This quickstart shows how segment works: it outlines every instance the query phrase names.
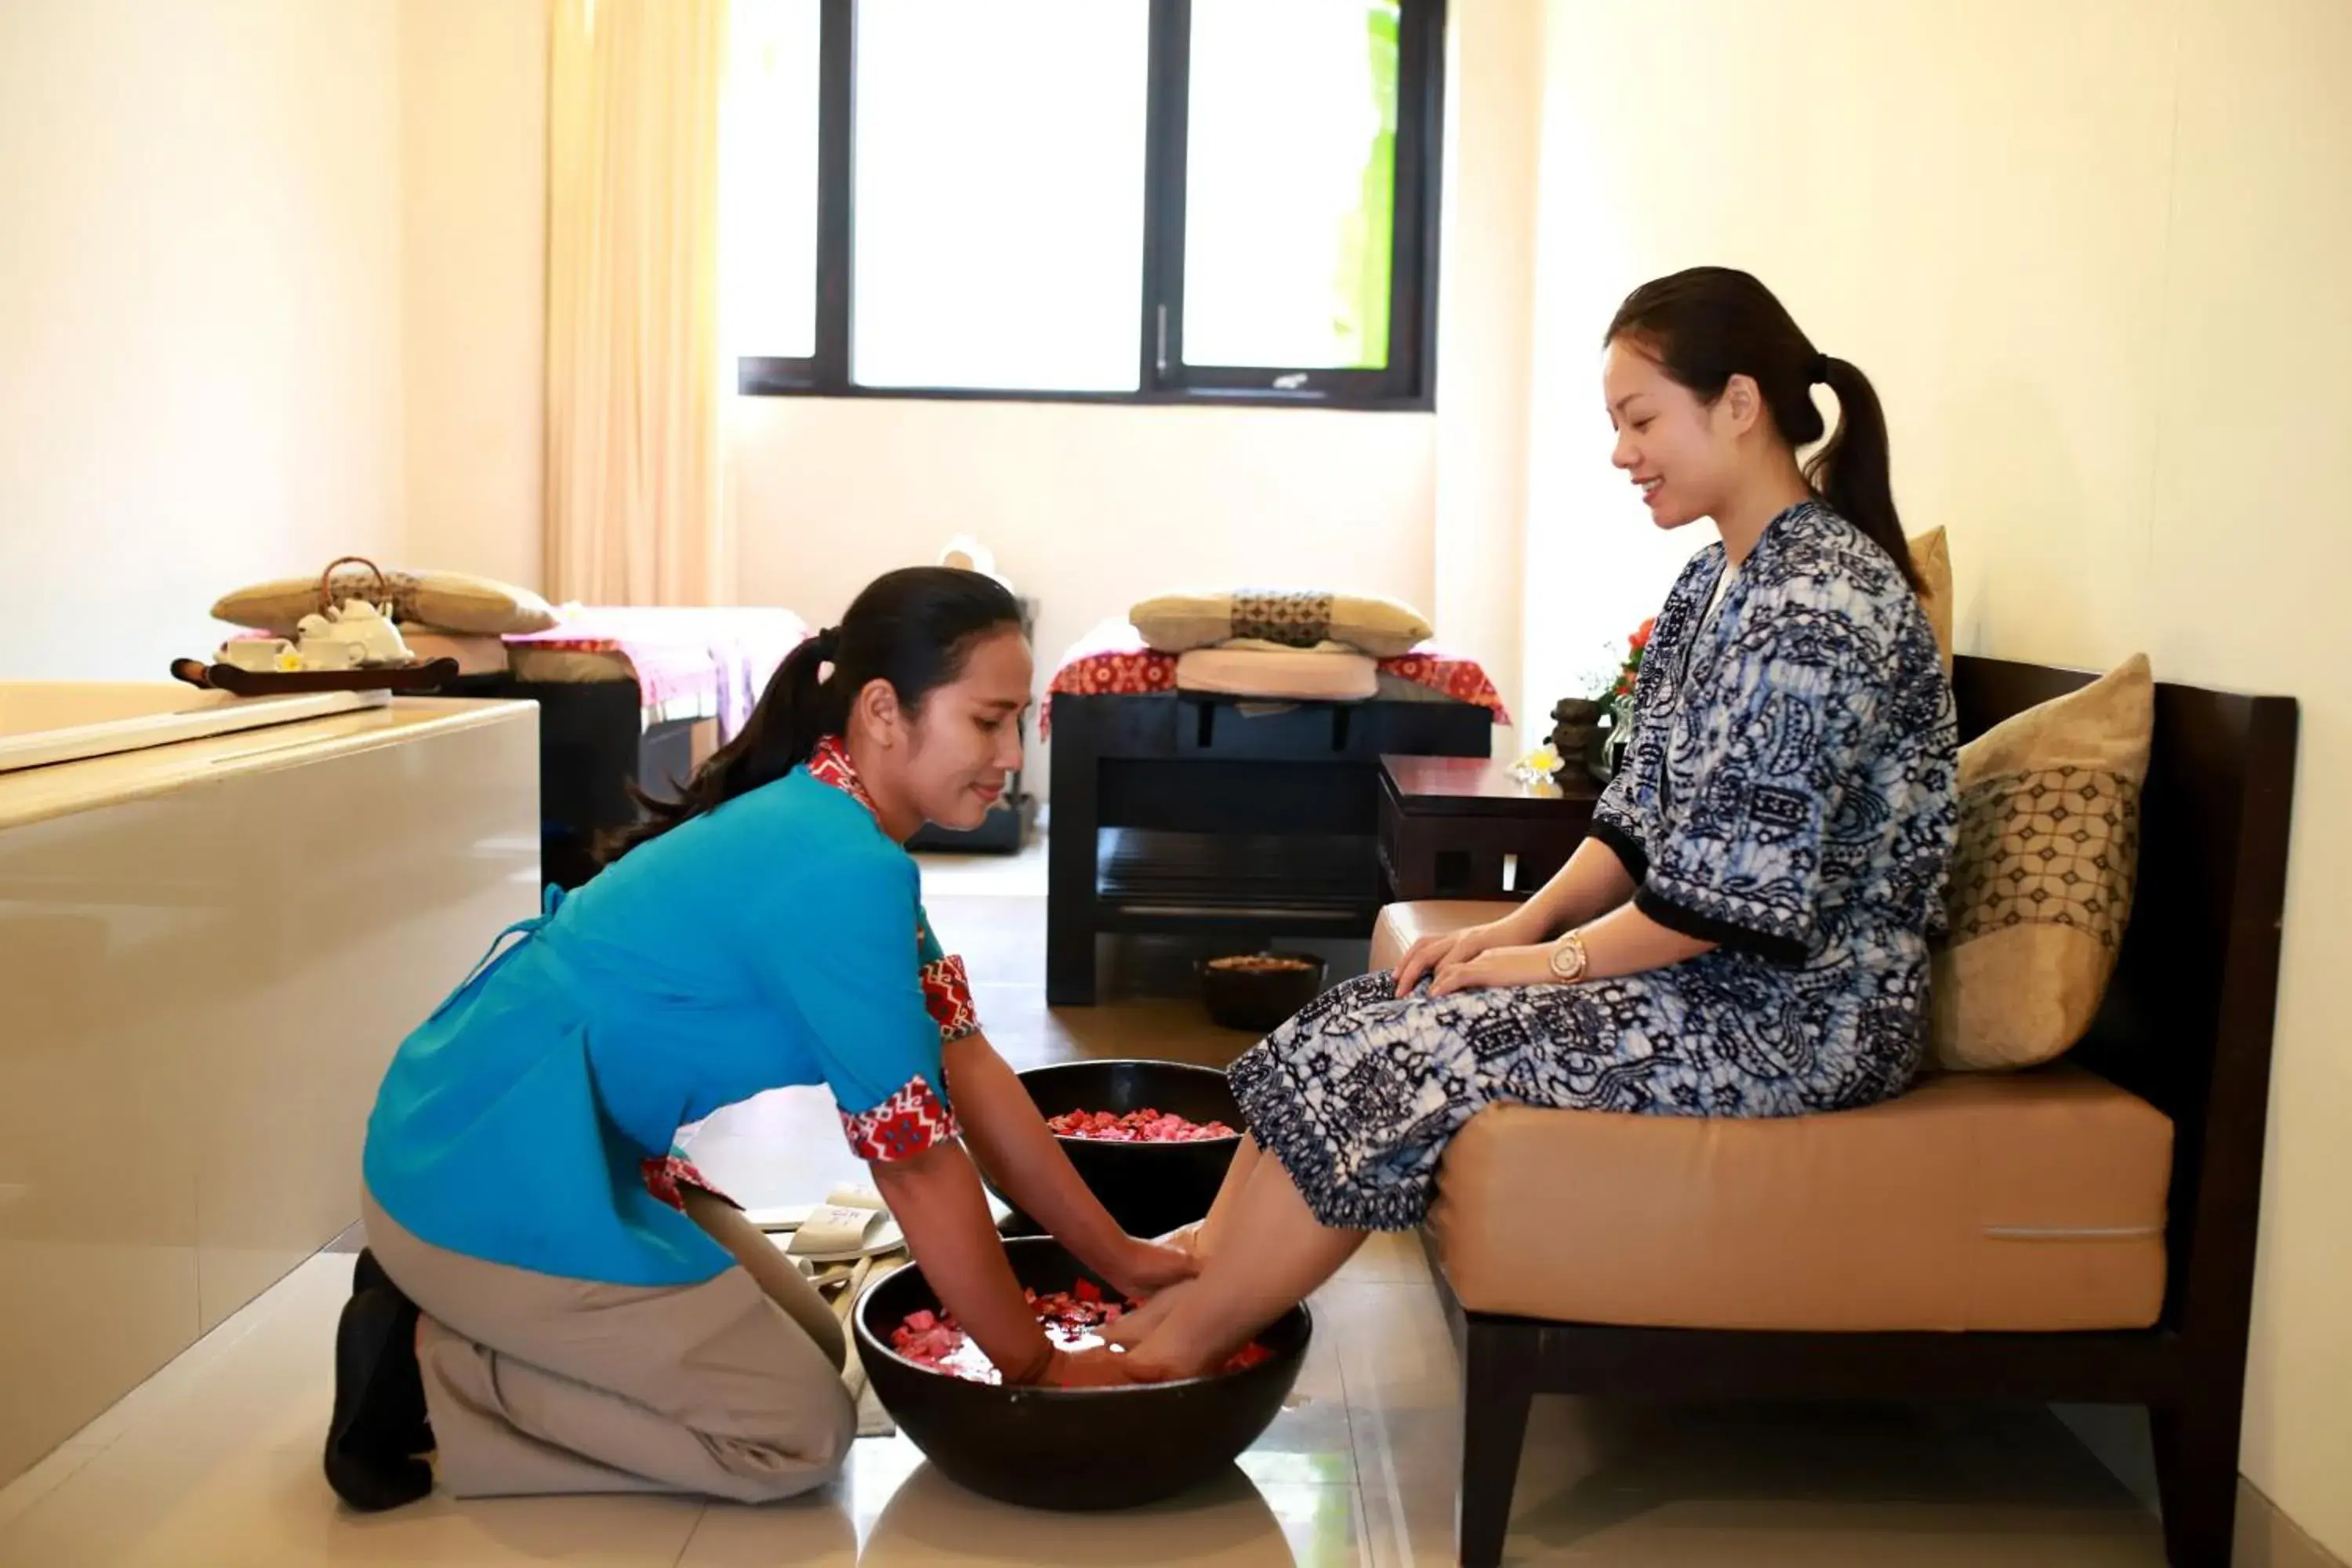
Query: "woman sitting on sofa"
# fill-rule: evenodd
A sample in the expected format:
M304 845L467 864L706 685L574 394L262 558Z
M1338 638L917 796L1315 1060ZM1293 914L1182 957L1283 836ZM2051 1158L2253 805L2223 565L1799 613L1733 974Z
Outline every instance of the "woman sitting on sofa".
M1229 1074L1251 1130L1209 1215L1182 1240L1202 1258L1199 1279L1167 1290L1118 1326L1131 1378L1204 1371L1328 1278L1371 1231L1419 1225L1448 1141L1489 1103L1693 1116L1783 1116L1864 1106L1899 1094L1919 1060L1926 1024L1927 946L1956 832L1954 705L1892 500L1885 419L1872 385L1853 364L1818 353L1774 296L1748 273L1708 267L1652 281L1628 297L1605 335L1604 390L1614 454L1661 529L1710 519L1719 538L1691 559L1659 612L1639 678L1633 742L1596 809L1592 835L1547 888L1503 921L1416 943L1399 969L1338 986L1241 1058ZM1808 465L1796 453L1825 434L1811 388L1825 383L1838 397L1841 425Z

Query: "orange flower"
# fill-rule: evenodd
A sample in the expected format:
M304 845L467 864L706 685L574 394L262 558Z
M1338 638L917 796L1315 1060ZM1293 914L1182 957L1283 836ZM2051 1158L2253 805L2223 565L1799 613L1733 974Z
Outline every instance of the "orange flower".
M1629 639L1629 645L1633 649L1639 650L1645 648L1651 639L1654 631L1655 616L1644 620Z

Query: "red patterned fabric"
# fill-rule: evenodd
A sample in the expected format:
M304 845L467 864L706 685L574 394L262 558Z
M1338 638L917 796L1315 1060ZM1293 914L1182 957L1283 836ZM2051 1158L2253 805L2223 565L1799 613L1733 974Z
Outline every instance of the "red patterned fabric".
M943 1045L980 1033L981 1026L963 960L956 956L951 956L923 965L920 975L927 1008L939 1025Z
M884 1101L863 1114L840 1113L851 1151L861 1160L887 1162L911 1158L960 1133L952 1113L919 1073Z
M1177 656L1150 649L1128 621L1117 618L1101 624L1070 649L1052 679L1040 716L1040 738L1050 738L1053 696L1138 695L1175 689ZM1510 724L1510 715L1496 689L1476 660L1427 642L1405 655L1378 661L1379 671L1432 689L1455 700L1488 709L1498 723Z
M1174 689L1177 658L1150 649L1128 621L1116 619L1102 623L1068 651L1051 680L1039 715L1041 739L1050 739L1053 696L1137 695Z
M678 1189L682 1186L694 1186L740 1210L741 1205L718 1189L702 1175L692 1163L675 1155L646 1157L640 1163L643 1181L652 1195L667 1205L684 1212L684 1203Z
M865 787L843 741L837 737L827 737L820 742L808 764L812 775L818 781L849 795L879 820L878 809Z
M1488 709L1497 724L1511 724L1511 716L1484 668L1475 659L1444 650L1433 644L1424 644L1411 652L1379 663L1381 671L1443 693L1458 700Z

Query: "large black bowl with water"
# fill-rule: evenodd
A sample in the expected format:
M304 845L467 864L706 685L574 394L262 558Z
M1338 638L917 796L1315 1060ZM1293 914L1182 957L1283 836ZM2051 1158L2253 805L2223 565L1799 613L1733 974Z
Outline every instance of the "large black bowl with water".
M1222 1070L1165 1059L1078 1060L1029 1068L1017 1074L1042 1115L1048 1118L1072 1110L1106 1111L1119 1115L1149 1108L1199 1122L1220 1121L1236 1130L1234 1136L1186 1142L1131 1144L1063 1135L1058 1141L1086 1184L1129 1235L1153 1237L1203 1218L1239 1146L1243 1115ZM1031 1229L1016 1216L1014 1231Z
M1307 1307L1296 1307L1256 1337L1273 1354L1246 1370L1171 1383L1082 1389L1011 1387L958 1378L904 1358L889 1348L890 1331L916 1310L937 1310L940 1303L918 1266L906 1267L868 1286L852 1316L860 1361L878 1398L909 1439L947 1476L978 1494L1023 1506L1064 1511L1130 1508L1174 1495L1218 1478L1276 1417L1300 1372L1313 1331ZM1050 1237L1029 1237L1004 1243L1015 1274L1023 1285L1042 1293L1069 1289L1081 1278L1104 1285Z

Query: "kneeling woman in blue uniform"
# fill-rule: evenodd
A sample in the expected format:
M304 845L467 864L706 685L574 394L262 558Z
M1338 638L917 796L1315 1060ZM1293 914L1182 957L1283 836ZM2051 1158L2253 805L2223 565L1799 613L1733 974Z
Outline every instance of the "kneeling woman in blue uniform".
M919 904L918 868L900 846L925 822L976 826L1017 763L1034 669L1013 599L984 575L930 567L890 574L866 589L842 622L788 658L745 729L587 885L520 927L397 1051L367 1129L364 1253L341 1324L327 1476L350 1504L389 1508L429 1492L436 1447L442 1485L458 1495L667 1489L758 1501L801 1492L834 1476L856 1431L837 1321L772 1246L668 1152L677 1128L770 1088L824 1083L928 1279L1010 1381L1068 1385L1122 1381L1108 1352L1062 1353L1042 1335L997 1238L965 1139L1016 1202L1117 1287L1144 1296L1192 1272L1188 1255L1126 1236L1079 1180L1014 1076L980 1033L960 962L943 955Z

